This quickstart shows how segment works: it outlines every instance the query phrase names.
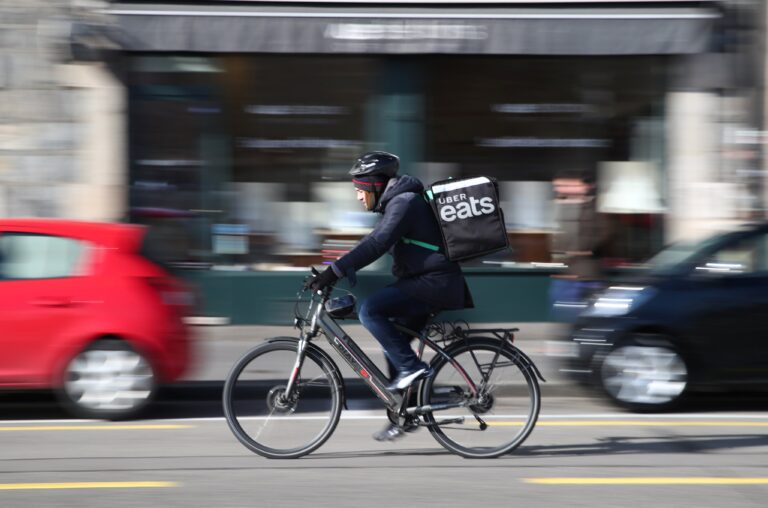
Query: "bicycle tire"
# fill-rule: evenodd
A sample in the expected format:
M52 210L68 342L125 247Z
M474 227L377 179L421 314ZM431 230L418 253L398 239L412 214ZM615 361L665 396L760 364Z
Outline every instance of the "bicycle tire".
M322 445L333 433L340 419L343 394L341 377L336 365L316 346L308 345L304 361L298 374L296 389L296 403L279 401L280 390L284 390L293 364L285 365L291 359L295 360L298 347L297 339L287 338L258 346L249 351L234 365L225 382L223 392L223 405L225 417L230 429L238 440L250 450L264 457L276 459L298 458L312 452ZM295 438L303 441L300 434L316 420L323 424L306 443L290 443ZM275 428L264 435L263 431L273 423ZM251 429L259 429L255 436ZM323 409L327 416L317 409Z
M467 382L446 358L441 355L436 356L431 365L435 372L432 376L422 381L420 389L420 405L429 405L466 400L467 406L451 410L430 412L423 416L431 435L444 447L452 452L467 458L493 458L509 453L522 444L531 433L537 421L541 405L540 387L535 373L526 361L517 353L517 349L494 338L473 338L455 343L444 351L462 365L476 386L480 389L482 377L478 358L492 358L499 352L498 360L492 372L488 373L489 379L504 368L504 375L509 374L507 381L496 376L491 381L490 386L485 388L485 400L483 404L469 404L471 390ZM504 440L500 444L490 446L491 434ZM504 429L516 429L510 439L506 441ZM489 426L484 429L474 415L478 415ZM468 445L459 441L465 438L475 442ZM461 423L456 421L463 418Z

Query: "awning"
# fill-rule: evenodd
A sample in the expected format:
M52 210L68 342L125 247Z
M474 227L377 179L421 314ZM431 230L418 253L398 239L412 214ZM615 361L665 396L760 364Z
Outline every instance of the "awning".
M267 6L252 5L234 6L202 6L114 4L104 12L112 15L115 23L115 38L126 51L200 52L319 53L342 53L563 55L692 54L709 50L719 14L713 7L669 7L665 6L611 7L598 6L525 8L521 7L487 8L450 7L434 8L417 7L379 8Z

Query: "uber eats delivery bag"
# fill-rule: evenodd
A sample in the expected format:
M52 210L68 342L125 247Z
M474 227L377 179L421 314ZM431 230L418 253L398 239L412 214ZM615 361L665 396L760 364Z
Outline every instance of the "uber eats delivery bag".
M495 179L483 176L443 180L434 183L424 192L435 214L441 230L446 256L452 261L462 261L482 256L508 248L508 241L503 214L499 202L498 185Z

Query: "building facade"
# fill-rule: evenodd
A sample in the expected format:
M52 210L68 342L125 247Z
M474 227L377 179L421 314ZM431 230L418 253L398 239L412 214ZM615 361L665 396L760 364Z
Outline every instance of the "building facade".
M43 26L19 13L18 33L50 33L50 45L61 54L34 54L40 62L57 61L42 81L15 80L0 93L25 95L13 104L34 103L54 142L22 125L38 124L32 108L0 115L9 146L0 161L1 206L5 215L56 215L113 220L124 218L153 225L157 253L180 266L201 269L196 275L214 296L209 313L239 315L235 296L287 270L325 261L346 250L371 227L373 217L358 210L345 173L357 154L379 148L400 154L405 170L428 182L451 176L485 174L499 179L513 251L466 267L480 278L494 273L500 287L531 288L520 281L548 280L555 242L564 230L551 183L555 178L577 176L595 184L595 207L611 221L610 257L623 265L639 262L670 240L697 238L716 228L764 215L765 206L761 148L763 59L760 19L766 19L762 2L656 1L614 2L427 2L196 2L104 2L77 11L67 1L48 8ZM538 320L543 314L523 305L513 316L499 304L500 320ZM17 62L14 48L35 46L9 37L3 62ZM68 107L72 110L64 125L45 112ZM546 308L546 286L537 288L537 307ZM387 265L373 266L372 278Z

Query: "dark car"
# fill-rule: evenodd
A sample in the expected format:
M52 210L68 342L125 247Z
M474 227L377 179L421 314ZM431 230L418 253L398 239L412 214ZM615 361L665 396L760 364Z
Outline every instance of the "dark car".
M562 370L579 379L598 386L616 403L631 410L646 411L671 409L692 391L718 391L768 388L768 224L758 224L714 236L696 244L678 244L663 250L649 262L646 270L622 282L614 282L595 296L574 324L570 335L566 366Z

